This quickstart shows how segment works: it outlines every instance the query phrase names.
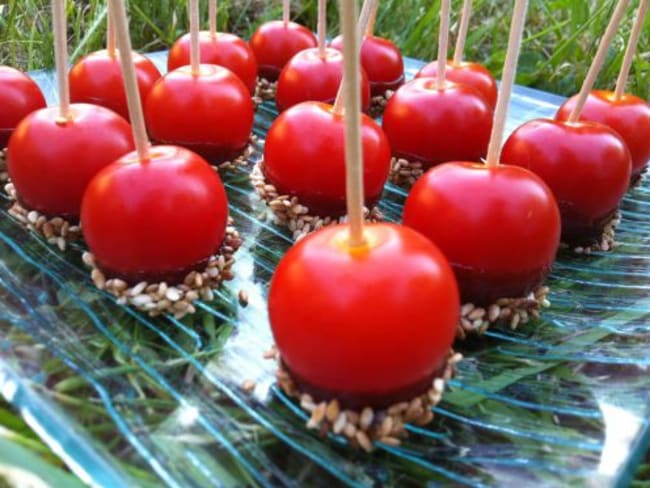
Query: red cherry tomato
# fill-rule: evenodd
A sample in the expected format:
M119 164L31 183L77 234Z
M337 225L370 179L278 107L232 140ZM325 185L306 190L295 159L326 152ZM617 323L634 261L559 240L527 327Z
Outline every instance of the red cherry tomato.
M498 94L498 90L496 81L490 71L480 64L471 62L463 62L454 65L453 61L447 61L447 67L445 73L446 78L453 82L461 84L469 85L482 94L485 99L493 110L496 105ZM416 74L416 78L424 77L437 78L437 60L426 65Z
M129 121L129 116L120 62L118 54L112 56L105 50L88 54L73 66L69 74L70 90L71 101L77 103L90 103L109 108ZM145 99L155 82L162 76L151 60L133 51L132 58L135 65L139 93L143 101Z
M311 48L302 51L295 55L284 67L278 79L276 102L279 111L283 111L292 106L304 101L316 101L333 104L343 77L343 57L339 51L332 49L327 49L325 59L320 56L317 48ZM370 87L365 71L361 68L362 111L366 111L370 104Z
M104 167L134 148L131 128L127 121L114 112L103 107L87 104L73 104L70 109L71 117L66 123L59 123L59 107L42 109L32 113L19 124L9 142L7 159L8 171L22 204L26 207L40 212L50 217L60 216L74 221L78 220L83 192L91 178Z
M623 139L629 148L632 159L632 173L634 177L638 177L645 167L650 159L650 105L640 98L630 94L624 94L619 101L615 99L614 93L609 91L595 90L589 96L581 114L580 120L597 122L608 126L617 132ZM576 102L576 97L572 97L561 106L556 116L556 120L567 120Z
M18 70L7 66L0 66L0 149L5 148L11 135L21 120L33 111L46 107L46 102L40 89L36 83L26 75Z
M372 96L382 95L388 90L396 90L404 81L404 66L403 59L399 50L390 40L374 36L366 36L363 41L361 48L361 64L367 73L370 83ZM342 36L338 36L331 42L330 46L342 52L343 48L343 43Z
M276 81L282 69L291 58L300 51L317 46L317 40L313 32L301 25L290 21L286 26L283 21L270 21L259 26L250 39L249 43L255 55L258 65L258 75L270 81Z
M320 399L338 398L347 408L360 408L367 405L379 408L401 401L408 400L430 388L432 377L440 372L455 336L459 315L458 290L450 267L440 251L417 232L393 224L375 224L365 227L368 245L357 249L348 247L348 225L327 227L302 239L287 252L276 269L269 291L269 314L274 337L284 363L301 389Z
M502 165L491 169L481 164L454 162L440 165L428 171L416 182L407 199L404 209L404 224L420 232L437 245L449 260L455 272L463 301L483 306L491 304L499 298L513 298L525 296L538 286L550 270L559 245L560 229L560 216L557 204L550 190L538 176L522 168Z
M213 65L201 65L200 75L193 75L189 66L182 67L167 74L154 85L144 105L146 123L151 137L158 142L168 144L172 143L191 149L212 162L218 163L237 157L248 144L254 121L254 107L248 90L241 80L232 72L225 68Z
M224 238L228 212L225 190L217 173L199 156L183 148L172 146L153 146L148 160L142 162L135 152L129 153L105 168L90 182L83 198L81 220L84 237L99 266L111 277L119 277L133 283L141 280L174 282L180 280L189 271L205 263L218 249Z
M449 161L457 160L478 161L486 155L492 124L492 109L482 96L470 86L447 82L442 91L437 88L435 78L418 78L407 83L396 92L387 104L383 117L383 127L389 139L394 156L422 162L427 167Z
M302 204L310 208L311 213L323 216L338 216L345 213L346 199L345 152L344 148L345 126L343 117L333 113L332 106L315 102L303 102L280 114L268 131L264 152L263 172L268 182L274 185L280 193L298 197ZM362 115L362 141L364 160L364 185L366 204L369 208L375 205L380 198L390 169L390 146L380 126L368 116Z
M629 152L620 136L605 125L587 122L569 123L544 119L539 119L525 123L513 132L504 145L501 157L501 162L523 167L537 174L552 190L559 204L562 216L562 241L574 244L582 244L601 235L604 227L616 211L629 183L631 164Z
M199 36L200 59L202 64L212 64L227 68L239 77L247 87L251 95L255 92L257 73L257 64L254 53L248 44L241 38L233 34L220 32L213 36L208 31L200 31ZM170 71L190 64L190 48L191 44L190 34L188 33L179 38L169 51L167 66Z

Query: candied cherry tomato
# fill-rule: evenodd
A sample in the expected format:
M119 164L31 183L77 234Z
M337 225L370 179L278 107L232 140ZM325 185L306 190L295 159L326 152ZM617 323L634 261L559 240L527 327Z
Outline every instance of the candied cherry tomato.
M338 399L345 408L382 407L412 398L430 389L432 377L440 375L455 336L459 317L459 301L457 285L451 268L441 252L423 236L405 227L384 223L365 226L366 245L351 248L348 241L349 229L347 225L328 226L303 238L286 253L276 269L270 286L268 306L272 331L284 364L301 390L320 400Z

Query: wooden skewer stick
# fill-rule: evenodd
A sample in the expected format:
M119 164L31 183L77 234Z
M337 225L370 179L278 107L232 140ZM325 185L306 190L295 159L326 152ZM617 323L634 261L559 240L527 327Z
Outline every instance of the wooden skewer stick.
M627 7L629 0L619 0L612 17L601 40L596 54L578 95L576 103L572 111L567 120L568 122L573 123L578 121L589 94L593 88L599 73L603 65L609 48Z
M319 56L324 60L326 56L326 46L327 24L327 0L318 0L318 20L317 24L318 42L318 48Z
M107 52L111 58L115 57L116 53L116 42L114 29L113 22L111 19L112 15L112 8L109 3L108 7L107 22L106 28L107 30Z
M377 0L364 0L358 22L357 27L358 42L357 45L357 57L359 57L361 42L361 38L364 32L366 31L370 16L374 7L377 3ZM342 82L337 93L333 108L333 112L337 114L342 114L344 111L344 98L343 94L344 90L344 82Z
M209 0L209 32L211 37L214 38L217 36L217 17L218 11L217 4L217 0Z
M489 167L496 167L499 163L501 148L509 103L516 72L527 10L528 0L516 0L511 25L507 51L501 83L495 113L493 125L487 153L486 165Z
M378 1L374 3L370 12L369 20L367 26L365 30L365 36L372 36L374 33L376 21L378 10L379 3Z
M199 33L199 11L198 0L189 0L188 4L189 6L190 32L190 62L192 75L197 77L200 73L200 56Z
M68 68L67 40L66 25L65 0L52 0L52 7L54 38L55 58L59 99L59 118L58 122L64 124L69 120L70 114L70 96L67 72Z
M343 41L344 72L345 126L346 192L348 219L350 232L349 239L349 247L358 247L365 244L363 215L364 199L363 174L363 159L361 137L361 115L360 110L361 96L360 92L359 31L355 22L357 15L357 7L356 0L340 0L340 6Z
M287 27L290 20L290 0L283 0L283 21L285 29Z
M650 0L640 0L638 11L630 36L616 84L615 93L615 100L617 101L621 99L625 92L625 89L638 43L639 38L650 3Z
M472 0L464 0L460 22L455 47L453 62L454 65L459 65L463 60L464 48L468 31L469 21L471 17L472 7Z
M128 29L128 24L124 0L108 0L112 7L112 20L115 30L117 43L123 75L129 115L132 127L137 154L141 162L148 161L150 144L148 138L142 108L135 68L131 54L132 49Z
M449 34L450 1L451 0L441 0L440 26L438 46L437 87L440 91L444 88L446 80L446 70Z

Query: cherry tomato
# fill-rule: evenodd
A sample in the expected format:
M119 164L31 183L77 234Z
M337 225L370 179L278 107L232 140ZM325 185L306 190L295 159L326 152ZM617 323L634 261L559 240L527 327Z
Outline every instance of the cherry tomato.
M71 101L77 103L90 103L109 108L129 121L129 116L119 55L111 56L105 49L87 55L74 65L69 73L70 93ZM135 66L140 96L144 100L154 84L161 76L159 71L150 59L133 51L132 58Z
M597 122L608 126L617 132L623 139L630 150L632 161L632 174L636 179L645 168L650 158L650 105L642 99L630 94L625 94L617 101L612 91L594 90L589 96L583 109L580 120ZM576 102L576 97L572 97L561 106L556 116L556 120L567 120Z
M415 184L406 200L403 217L404 224L420 232L436 244L449 260L458 280L462 301L484 306L494 303L498 298L514 298L526 296L539 285L550 270L559 245L560 229L560 214L552 192L538 176L522 168L502 165L492 168L476 163L453 162L440 165L427 171Z
M283 67L294 55L303 50L317 46L317 40L313 32L300 24L290 22L285 26L284 21L270 21L259 26L250 39L249 44L253 51L258 63L258 75L270 81L276 81Z
M374 36L366 36L363 41L361 48L361 63L367 74L370 82L372 96L377 96L382 95L388 90L395 90L404 83L404 66L403 59L399 50L394 43L387 39ZM331 42L330 46L342 52L343 50L343 43L342 36L338 36Z
M360 408L367 405L377 408L410 399L430 388L432 378L442 369L454 338L459 317L459 297L453 273L441 252L423 237L410 229L392 224L372 224L365 227L367 246L351 249L348 243L348 225L330 226L309 235L292 247L282 259L276 269L269 291L269 313L273 334L284 364L302 391L310 393L318 400L336 398L347 408Z
M276 102L279 111L283 111L292 106L304 101L318 101L333 104L343 77L343 56L339 51L332 49L327 49L325 59L320 56L317 48L311 48L302 51L295 55L284 67L278 79ZM361 68L362 111L366 111L370 105L370 87L365 71Z
M60 123L58 107L36 110L20 122L9 142L7 160L9 174L22 204L27 208L36 210L49 217L61 216L72 221L78 221L83 192L91 179L96 173L119 157L133 150L134 146L131 128L127 121L114 112L103 107L87 104L71 104L70 117L65 123Z
M601 124L586 122L570 123L545 119L537 119L524 124L514 131L504 145L501 157L501 162L523 167L537 174L552 190L558 202L562 216L562 240L572 244L583 244L601 235L604 227L614 214L628 186L631 170L631 160L629 152L621 137L608 127Z
M456 83L469 85L482 94L492 109L496 106L498 91L496 81L490 71L482 65L472 62L462 62L459 64L454 64L451 60L447 62L447 67L445 73L446 78ZM437 61L433 61L425 66L416 74L416 78L424 77L437 78Z
M443 162L457 160L478 161L486 155L492 124L492 109L482 96L470 86L447 82L441 91L437 88L435 79L422 77L408 82L395 93L388 102L383 117L383 127L389 139L394 156L421 162L427 168Z
M213 36L208 31L200 31L199 36L200 59L202 64L211 64L225 67L237 75L247 87L252 96L255 92L257 73L257 64L254 53L248 44L241 38L233 34L220 32ZM179 38L169 51L167 66L169 71L190 64L190 51L191 41L189 33Z
M135 151L127 154L105 168L92 179L83 197L81 220L84 237L100 268L112 277L120 277L131 284L142 280L176 282L181 279L191 270L205 263L219 248L224 238L228 212L225 190L217 173L199 156L183 148L172 146L153 146L148 160L141 161Z
M253 125L254 109L249 91L240 79L228 69L213 65L201 65L200 75L193 75L189 66L182 67L168 73L155 84L145 102L144 109L146 122L150 135L155 141L166 144L172 143L183 146L196 152L211 162L220 163L238 156L248 144Z
M6 66L0 66L0 117L0 149L5 148L11 135L21 120L33 111L46 107L46 101L38 85L30 78L19 70Z
M315 102L305 102L294 106L279 115L268 131L264 152L263 172L267 181L275 186L280 193L295 196L314 214L322 216L342 216L346 209L346 180L344 143L345 127L343 115L334 114L332 106ZM380 198L390 170L390 146L380 126L368 116L362 115L362 141L364 161L364 187L366 204L369 208L375 205Z

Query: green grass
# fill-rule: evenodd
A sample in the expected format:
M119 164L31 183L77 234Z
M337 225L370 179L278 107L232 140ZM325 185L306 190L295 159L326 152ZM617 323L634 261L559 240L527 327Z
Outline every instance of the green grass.
M520 59L518 82L568 96L577 91L593 57L601 34L610 18L613 7L613 1L561 0L531 0L527 26ZM0 0L0 64L8 64L26 70L52 67L53 59L49 0ZM377 24L377 34L393 39L406 55L428 60L435 57L439 0L383 0ZM130 8L133 43L136 48L145 51L164 49L186 30L185 1L173 0L146 1L131 0ZM509 24L508 2L497 0L474 0L475 11L467 44L466 58L484 63L498 76L503 62ZM106 2L98 0L68 2L70 52L73 61L85 53L102 48L105 34ZM247 38L258 23L280 15L280 2L264 2L260 0L232 0L220 2L219 29L233 31ZM10 441L35 455L54 468L61 469L60 463L21 420L0 403L0 426L12 434ZM650 97L650 17L646 21L627 90L646 99ZM636 5L634 1L612 48L598 85L605 88L613 88ZM294 1L294 17L309 26L315 26L316 0ZM633 486L650 488L650 458L646 458L646 464L640 468ZM336 1L329 4L330 34L337 33ZM461 0L453 0L454 9L458 12ZM73 384L76 378L63 380ZM202 2L205 17L206 2ZM456 29L454 16L451 26Z
M577 91L593 57L600 36L609 20L613 7L613 1L562 0L531 0L517 82L568 96ZM51 42L49 0L11 0L0 3L0 63L13 65L26 70L53 66ZM383 0L377 24L377 32L394 40L406 55L432 60L436 53L437 19L439 0ZM186 29L185 1L163 0L153 2L134 0L129 3L134 47L146 51L166 48ZM468 39L466 57L485 63L498 77L504 57L509 23L508 2L489 0L475 0L475 10ZM106 2L98 0L69 2L69 30L70 50L73 60L87 52L101 48L105 33ZM259 0L233 0L220 2L220 27L247 37L259 22L280 15L279 2L263 2ZM650 16L646 22L630 79L629 90L646 99L650 97ZM637 2L632 2L625 20L616 38L599 81L601 87L613 88ZM315 26L316 0L306 0L294 3L294 16L307 25ZM330 34L336 34L338 23L336 12L337 2L330 1ZM460 10L460 0L454 0L454 11ZM208 2L201 2L205 12ZM455 16L451 24L455 31Z

